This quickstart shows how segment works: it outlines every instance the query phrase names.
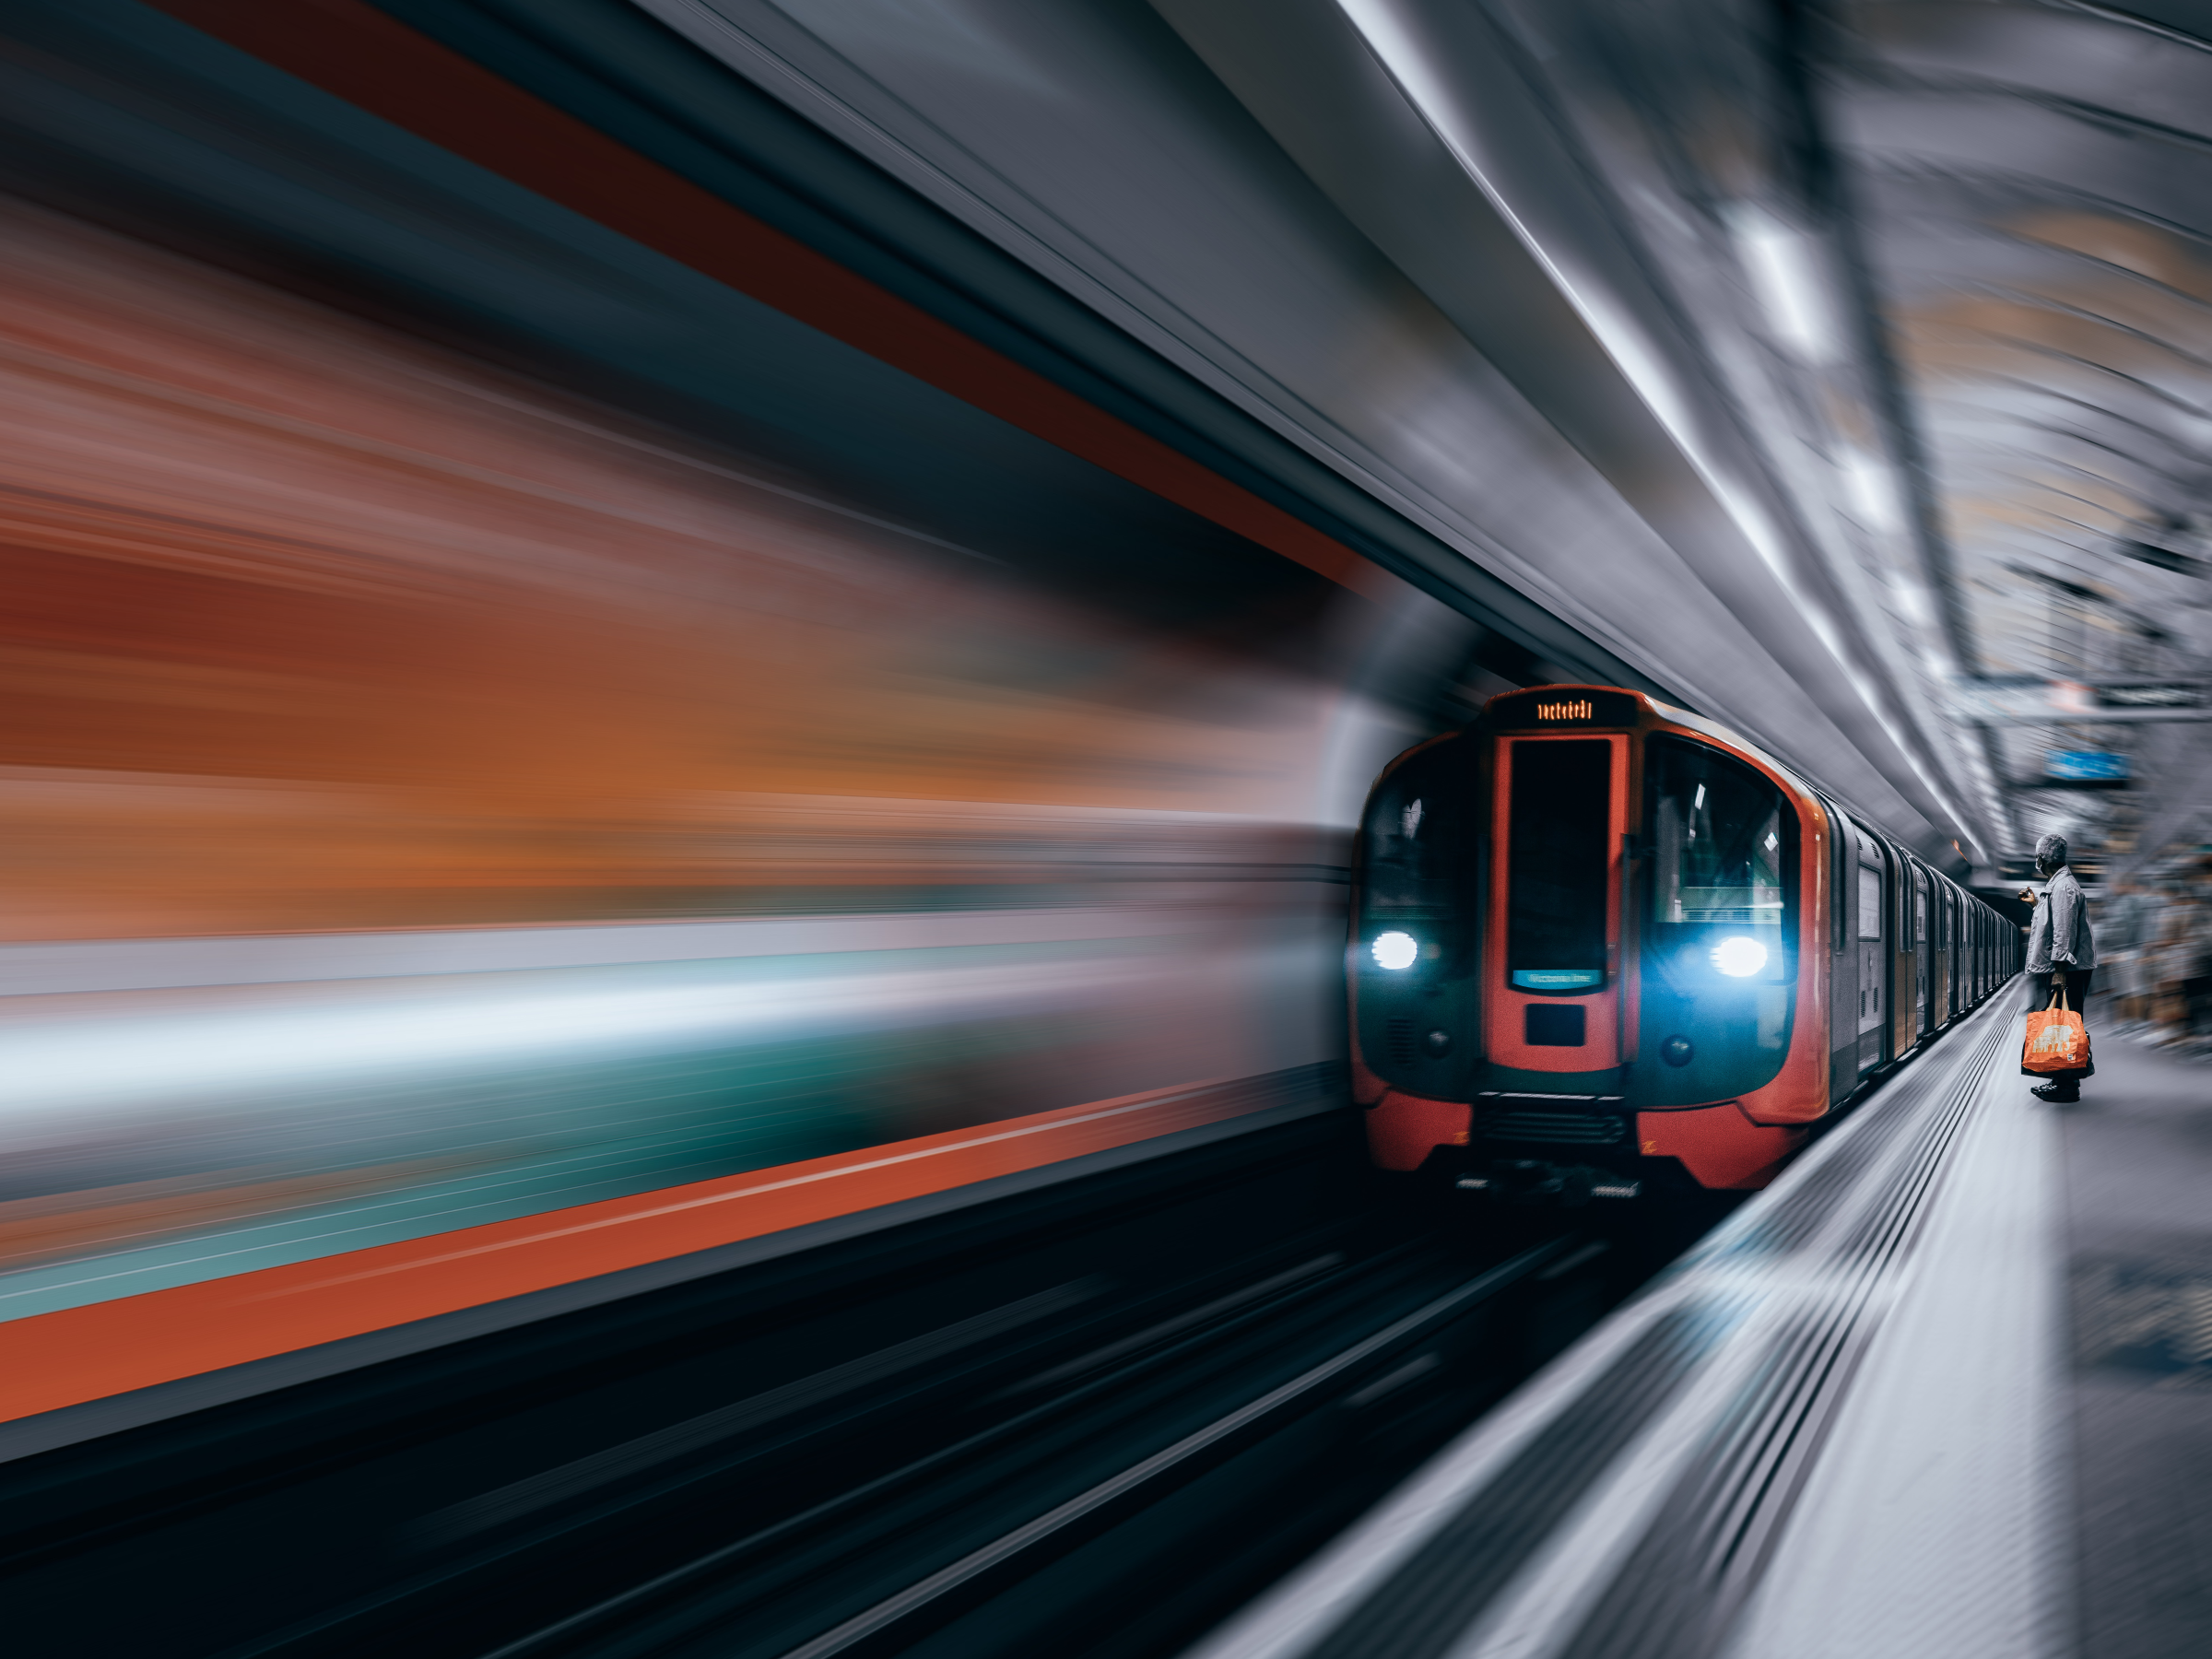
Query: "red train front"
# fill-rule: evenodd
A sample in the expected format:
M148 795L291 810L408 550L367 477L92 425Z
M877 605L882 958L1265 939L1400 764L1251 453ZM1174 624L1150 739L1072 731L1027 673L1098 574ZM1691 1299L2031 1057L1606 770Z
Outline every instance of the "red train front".
M1470 727L1408 750L1386 770L1371 795L1359 841L1349 962L1354 1085L1375 1161L1388 1170L1440 1170L1464 1187L1573 1202L1657 1191L1763 1186L1837 1101L2009 976L2012 949L1986 906L1712 723L1617 688L1548 687L1496 697ZM1905 986L1914 1009L1891 1015L1890 985Z

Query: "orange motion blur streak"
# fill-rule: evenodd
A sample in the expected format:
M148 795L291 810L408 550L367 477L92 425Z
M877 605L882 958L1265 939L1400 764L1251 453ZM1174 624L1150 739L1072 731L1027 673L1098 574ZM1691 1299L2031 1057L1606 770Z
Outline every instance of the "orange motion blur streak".
M1380 599L1403 587L1398 579L1321 532L695 184L359 0L151 0L162 11L1063 448L1361 594Z
M0 1324L0 1422L399 1325L1058 1162L1241 1114L1252 1107L1233 1093L1201 1083L1151 1091L281 1266Z

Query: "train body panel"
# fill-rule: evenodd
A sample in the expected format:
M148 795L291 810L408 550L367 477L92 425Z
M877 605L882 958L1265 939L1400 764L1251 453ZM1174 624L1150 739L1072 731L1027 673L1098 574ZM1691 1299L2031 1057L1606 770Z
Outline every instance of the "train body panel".
M1396 1171L1440 1163L1472 1185L1519 1182L1538 1191L1626 1193L1644 1184L1737 1188L1767 1182L1815 1126L1873 1076L1969 1010L2018 970L2018 934L1963 889L1716 724L1619 688L1541 687L1496 698L1469 727L1407 750L1378 780L1360 826L1347 956L1355 1098L1366 1111L1374 1161Z

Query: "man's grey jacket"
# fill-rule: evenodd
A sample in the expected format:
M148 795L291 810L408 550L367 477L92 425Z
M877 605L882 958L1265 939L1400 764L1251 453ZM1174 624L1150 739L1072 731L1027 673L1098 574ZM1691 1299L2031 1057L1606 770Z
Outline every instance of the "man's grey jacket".
M2095 947L2084 895L2070 867L2063 867L2049 879L2044 895L2032 912L2025 969L2031 973L2051 972L2055 968L2087 971L2096 966Z

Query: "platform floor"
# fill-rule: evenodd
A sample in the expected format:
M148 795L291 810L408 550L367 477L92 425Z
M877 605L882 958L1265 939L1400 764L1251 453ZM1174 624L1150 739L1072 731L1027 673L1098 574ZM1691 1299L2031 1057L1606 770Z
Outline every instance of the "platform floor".
M1680 1263L1475 1427L1323 1554L1196 1650L1211 1659L2202 1659L2212 1653L2212 1066L2156 1051L2115 1030L2102 1004L2089 1010L2100 1069L2071 1108L2037 1101L2018 1067L2026 996L2017 983L1945 1035Z
M2172 1056L2124 1035L2097 1037L2099 1074L2085 1086L2082 1101L2059 1112L2065 1180L2064 1237L2071 1315L2070 1394L2080 1582L2079 1617L2083 1659L2194 1659L2212 1653L2212 1063ZM2111 1030L2110 999L2097 998L2088 1013L2093 1033Z

